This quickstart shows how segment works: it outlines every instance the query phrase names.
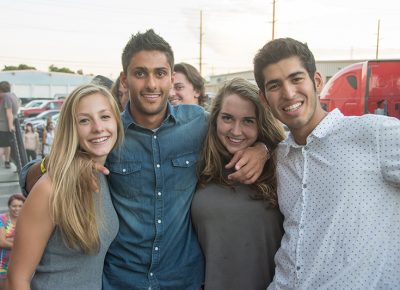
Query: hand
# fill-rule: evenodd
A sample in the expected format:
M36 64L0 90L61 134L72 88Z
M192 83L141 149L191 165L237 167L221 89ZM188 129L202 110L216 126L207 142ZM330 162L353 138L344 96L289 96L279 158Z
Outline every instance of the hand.
M15 133L15 128L14 124L12 124L9 129L9 131L13 133L14 131Z
M100 164L94 161L93 160L93 165L94 169L98 171L100 173L101 173L105 175L109 175L110 172L109 171L103 164Z
M235 167L236 172L228 175L228 179L237 181L244 184L253 184L258 178L262 173L264 166L266 162L270 157L269 152L266 146L262 143L258 142L253 147L249 147L243 150L236 152L230 161L225 167L227 169Z

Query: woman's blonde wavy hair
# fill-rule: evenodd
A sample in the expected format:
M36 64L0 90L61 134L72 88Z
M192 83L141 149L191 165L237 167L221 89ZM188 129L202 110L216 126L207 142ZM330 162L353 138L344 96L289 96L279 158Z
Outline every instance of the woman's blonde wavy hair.
M78 123L76 116L76 111L79 103L84 97L95 94L100 94L107 98L110 104L112 112L117 122L117 132L118 136L114 148L120 145L123 140L123 128L118 107L113 97L106 88L92 84L86 84L78 87L69 95L63 105L58 121L53 144L49 156L48 169L48 173L52 181L52 194L50 198L50 211L54 224L60 229L65 242L71 248L83 250L85 253L92 254L98 252L100 244L98 228L100 220L96 213L96 203L101 200L93 193L100 188L97 173L93 166L93 162L90 155L80 149L77 128Z
M270 158L266 163L261 175L252 186L255 188L256 192L251 198L265 200L272 207L277 207L277 197L276 192L277 186L275 168L276 168L275 155L275 150L277 146L284 138L284 133L282 125L273 116L269 109L263 106L259 98L257 86L241 78L234 78L226 83L219 91L213 101L210 112L210 116L208 126L208 131L203 148L201 160L199 164L199 179L198 186L202 187L211 182L231 187L235 183L227 179L225 172L225 164L233 157L226 149L217 136L217 120L225 97L234 94L253 103L256 109L256 115L258 131L258 137L257 141L265 144L269 150Z

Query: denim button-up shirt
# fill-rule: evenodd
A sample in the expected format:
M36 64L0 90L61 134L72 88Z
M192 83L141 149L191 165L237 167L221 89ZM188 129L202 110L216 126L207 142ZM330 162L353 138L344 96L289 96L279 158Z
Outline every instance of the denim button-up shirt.
M108 157L106 164L110 171L109 182L114 205L120 220L120 227L118 235L110 247L106 259L104 269L103 289L175 289L199 289L204 279L204 265L203 256L190 220L190 206L197 182L196 165L207 129L208 114L199 106L185 105L173 107L168 104L168 115L157 130L150 130L135 124L127 108L122 115L125 132L125 140L121 148L113 151Z

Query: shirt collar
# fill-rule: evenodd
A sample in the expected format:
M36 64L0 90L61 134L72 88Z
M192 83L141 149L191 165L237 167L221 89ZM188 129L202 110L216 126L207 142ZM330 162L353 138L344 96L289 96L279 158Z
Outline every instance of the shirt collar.
M334 109L333 111L329 112L327 116L323 119L307 138L307 145L314 138L322 139L330 132L331 132L341 118L345 117L344 116L339 109ZM281 144L285 147L283 151L285 158L289 152L290 148L299 148L303 146L296 143L293 135L290 131L287 137Z
M135 122L131 115L130 110L130 102L129 100L127 105L126 105L125 109L121 114L121 118L125 129L129 128L131 126L141 126ZM176 123L176 113L177 113L173 106L168 102L167 103L167 115L163 122L161 123L169 122L167 121L172 121Z

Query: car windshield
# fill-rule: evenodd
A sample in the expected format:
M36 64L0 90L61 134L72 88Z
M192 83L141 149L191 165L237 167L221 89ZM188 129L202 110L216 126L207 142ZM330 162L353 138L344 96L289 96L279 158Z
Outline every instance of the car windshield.
M46 117L51 116L58 113L57 112L57 111L45 111L39 114L34 118L39 119L48 118Z
M32 108L39 107L46 101L33 100L35 101L31 101L24 106L26 108Z

